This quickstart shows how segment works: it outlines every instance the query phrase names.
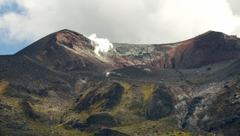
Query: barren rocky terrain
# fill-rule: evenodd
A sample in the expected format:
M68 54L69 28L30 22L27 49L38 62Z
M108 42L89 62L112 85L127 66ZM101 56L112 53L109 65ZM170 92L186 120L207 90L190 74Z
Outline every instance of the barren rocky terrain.
M106 52L93 52L98 44L81 34L68 30L62 30L51 34L39 40L13 55L0 56L0 135L64 135L125 136L129 135L140 136L144 135L155 136L161 135L166 136L222 135L227 136L233 136L240 135L240 59L240 39L234 36L230 36L220 32L210 31L187 40L176 43L166 44L140 44L116 43Z

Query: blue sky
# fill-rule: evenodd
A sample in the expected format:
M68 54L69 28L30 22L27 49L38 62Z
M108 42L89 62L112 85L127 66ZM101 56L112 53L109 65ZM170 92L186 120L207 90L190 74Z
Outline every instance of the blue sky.
M4 55L13 54L17 52L25 47L30 44L30 43L26 41L15 41L17 42L12 41L8 41L8 30L3 28L1 28L0 31L0 39L1 37L0 46L0 55L2 54ZM17 3L13 1L14 2L9 1L11 2L2 3L4 4L0 5L0 16L2 16L9 13L22 14L24 13L24 9L21 8ZM3 39L6 38L6 40Z
M175 0L123 0L119 1L107 0L49 0L45 1L41 0L0 0L0 55L7 54L12 54L18 51L39 39L51 33L64 29L69 29L88 36L95 33L101 38L107 38L111 42L136 43L164 43L175 42L185 40L210 30L220 31L230 35L240 35L240 0L200 0L202 1L184 0L179 1Z
M25 42L21 42L12 44L1 42L0 45L1 43L0 47L1 45L0 50L0 55L10 55L15 53L19 51L29 45L30 43Z
M22 14L20 13L24 12L24 9L21 8L18 3L17 3L13 1L13 2L8 3L4 3L4 4L0 6L0 15L3 15L10 12L14 12L18 14Z

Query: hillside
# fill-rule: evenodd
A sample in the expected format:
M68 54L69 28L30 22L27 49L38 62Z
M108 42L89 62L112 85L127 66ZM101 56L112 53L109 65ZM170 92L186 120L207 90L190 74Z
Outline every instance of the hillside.
M0 134L5 135L91 135L99 136L104 135L116 136L135 135L174 135L178 136L207 135L216 135L235 136L240 134L239 126L240 104L240 39L234 36L230 36L220 32L209 31L190 39L176 43L162 44L139 44L116 43L106 52L102 52L98 54L94 51L98 44L81 34L68 30L62 30L46 36L13 55L0 56Z

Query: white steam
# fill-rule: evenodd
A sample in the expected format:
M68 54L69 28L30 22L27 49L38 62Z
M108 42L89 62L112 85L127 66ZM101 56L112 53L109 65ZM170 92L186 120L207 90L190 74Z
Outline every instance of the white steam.
M87 37L98 44L95 46L95 48L94 52L98 55L100 55L99 52L99 51L102 52L108 52L109 48L112 48L113 46L113 44L108 41L110 40L103 38L97 38L95 33L92 34Z

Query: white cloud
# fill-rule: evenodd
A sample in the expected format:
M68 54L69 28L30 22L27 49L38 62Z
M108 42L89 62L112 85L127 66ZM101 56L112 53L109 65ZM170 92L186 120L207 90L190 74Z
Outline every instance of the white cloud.
M240 16L240 7L239 9L240 1L238 0L227 0L229 3L232 10L234 14Z
M119 1L107 0L53 0L44 1L40 0L14 0L25 11L21 13L11 12L0 15L0 32L8 32L4 34L0 34L0 40L13 41L19 42L24 41L32 42L48 34L61 29L70 29L86 35L97 33L101 37L107 37L112 42L137 43L154 43L175 42L187 39L207 31L210 30L221 31L228 34L240 35L240 17L238 8L236 8L237 0L200 0L202 1L184 0L179 1L173 0L140 0L136 1L130 0L123 0ZM0 0L0 5L5 5L3 4L10 0Z
M0 0L0 6L12 4L11 3L15 1L13 0Z

